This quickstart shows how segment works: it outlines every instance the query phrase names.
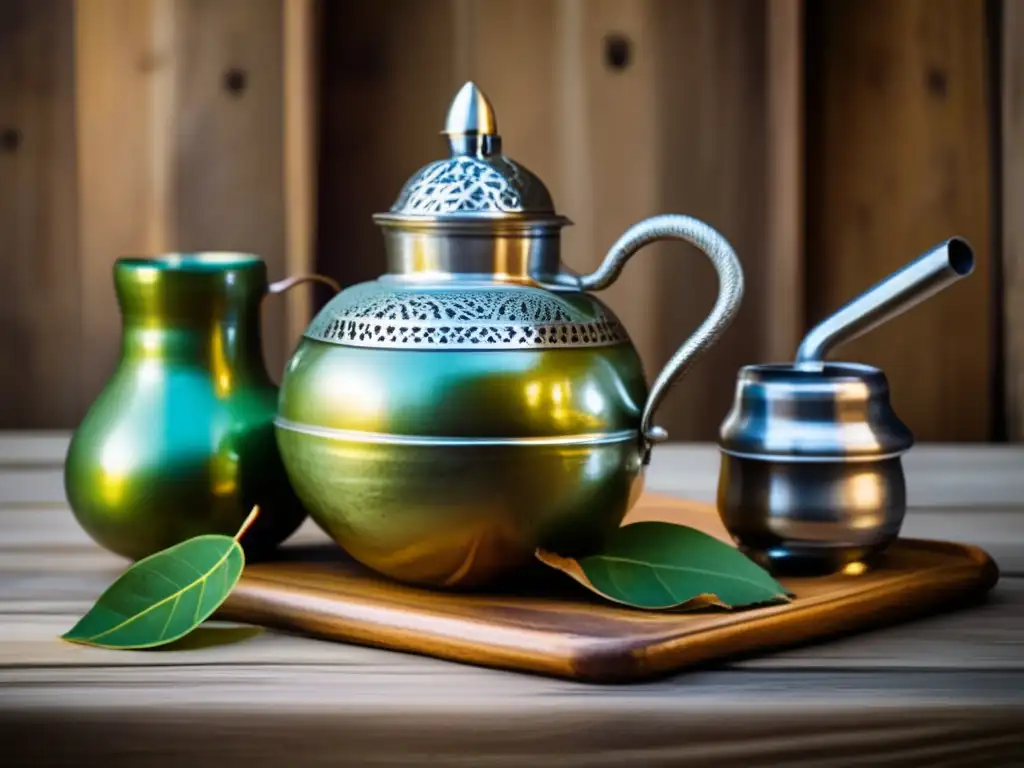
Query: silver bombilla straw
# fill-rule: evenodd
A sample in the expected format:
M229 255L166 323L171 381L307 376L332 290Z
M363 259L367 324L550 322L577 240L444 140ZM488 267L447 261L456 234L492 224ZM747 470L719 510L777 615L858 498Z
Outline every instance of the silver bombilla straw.
M971 273L974 267L974 252L966 240L955 236L931 250L875 285L814 327L805 337L798 349L796 356L796 367L815 369L822 366L825 357L831 350L872 330Z

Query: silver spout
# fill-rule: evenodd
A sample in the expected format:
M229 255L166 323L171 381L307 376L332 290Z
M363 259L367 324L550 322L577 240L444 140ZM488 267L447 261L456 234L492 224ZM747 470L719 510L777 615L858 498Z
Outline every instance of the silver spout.
M813 368L820 366L826 356L831 350L872 330L971 273L974 267L974 253L967 241L955 236L931 250L875 285L817 325L806 335L797 352L796 359L797 366Z

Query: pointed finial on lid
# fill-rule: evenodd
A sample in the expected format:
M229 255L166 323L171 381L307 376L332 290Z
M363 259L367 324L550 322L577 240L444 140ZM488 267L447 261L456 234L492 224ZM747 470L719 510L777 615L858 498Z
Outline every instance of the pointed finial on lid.
M462 87L453 99L448 111L444 133L448 135L455 135L473 133L488 135L497 135L496 115L490 101L474 82L468 81Z
M450 104L444 131L450 150L451 156L428 163L407 179L394 203L386 214L375 214L375 221L387 227L405 222L443 227L449 219L461 227L469 220L477 220L484 229L497 221L529 221L538 226L559 228L572 223L556 213L552 198L544 183L529 169L503 153L494 110L486 96L473 82L466 82Z
M461 88L450 105L446 120L444 133L448 138L453 154L467 154L490 155L500 151L500 138L497 132L497 124L495 112L488 98L472 81L468 81Z

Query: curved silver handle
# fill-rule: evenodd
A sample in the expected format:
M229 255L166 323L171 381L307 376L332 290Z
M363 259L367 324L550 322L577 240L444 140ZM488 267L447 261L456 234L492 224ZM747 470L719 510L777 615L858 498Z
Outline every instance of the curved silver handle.
M644 246L664 239L681 239L697 247L707 255L716 270L719 281L719 292L713 309L701 325L681 346L657 376L650 390L641 418L641 434L649 451L651 445L668 439L665 430L651 424L654 413L673 385L680 380L702 353L718 340L731 323L740 307L744 290L743 270L734 249L720 233L706 223L688 216L667 214L651 217L633 225L613 244L600 266L591 274L575 278L573 282L580 290L595 291L608 287L616 280L628 260Z

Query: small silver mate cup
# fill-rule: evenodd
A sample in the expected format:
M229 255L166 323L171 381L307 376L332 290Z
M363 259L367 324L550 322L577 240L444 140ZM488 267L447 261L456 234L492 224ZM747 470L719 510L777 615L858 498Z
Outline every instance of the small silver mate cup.
M799 346L795 363L750 365L740 369L733 405L720 430L721 465L717 506L724 524L742 551L774 573L818 575L866 567L898 537L906 511L906 489L901 457L914 443L913 435L892 409L887 378L880 369L863 364L823 361L830 350L867 332L974 271L974 253L962 238L949 239L866 291L811 330Z

